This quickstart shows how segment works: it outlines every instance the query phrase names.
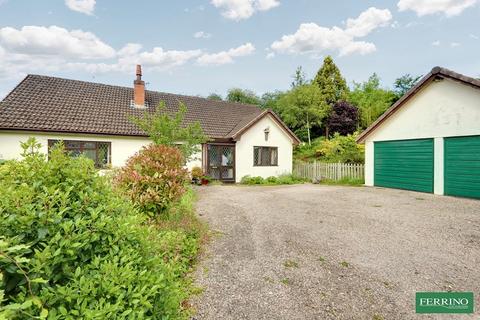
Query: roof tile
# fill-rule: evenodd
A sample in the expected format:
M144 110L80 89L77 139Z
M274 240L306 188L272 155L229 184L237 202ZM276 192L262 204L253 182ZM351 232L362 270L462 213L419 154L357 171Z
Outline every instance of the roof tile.
M139 116L146 112L153 112L161 102L165 102L167 113L173 113L179 110L179 105L182 101L187 107L184 123L187 124L199 121L206 135L212 138L231 138L243 125L261 114L262 110L256 106L243 104L211 100L203 98L150 91L146 91L147 109L135 109L130 105L133 98L133 88L124 87L44 76L34 75L28 75L0 104L0 129L25 130L60 132L70 132L135 136L145 136L145 133L128 119L132 116Z

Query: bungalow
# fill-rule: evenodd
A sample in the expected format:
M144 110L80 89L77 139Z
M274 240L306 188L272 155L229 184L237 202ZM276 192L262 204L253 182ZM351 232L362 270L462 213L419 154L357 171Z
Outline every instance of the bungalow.
M465 76L447 69L435 67L408 92L358 137L357 143L365 143L365 185L404 189L438 194L474 198L480 198L480 80Z
M185 123L199 122L205 134L209 137L210 141L202 146L202 152L186 165L190 169L195 166L201 167L207 174L216 179L228 182L239 182L244 175L268 177L292 172L292 148L300 141L272 110L262 110L255 106L145 90L141 67L137 66L136 79L132 88L36 75L27 75L0 104L0 159L8 160L20 157L20 142L34 136L42 145L43 152L47 153L49 148L57 141L62 140L67 150L75 154L83 154L92 159L99 168L109 166L118 167L123 166L129 157L151 142L143 131L130 121L130 116L139 116L146 112L153 112L161 102L165 103L167 112L177 112L181 102L186 105Z

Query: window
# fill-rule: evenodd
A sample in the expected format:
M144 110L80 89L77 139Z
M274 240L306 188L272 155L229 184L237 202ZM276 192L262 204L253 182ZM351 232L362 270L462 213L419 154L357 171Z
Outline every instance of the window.
M278 148L276 147L254 147L254 166L277 166L278 164Z
M106 168L111 162L111 142L100 142L84 141L68 140L64 140L63 142L66 153L67 151L71 156L76 157L82 155L94 161L96 168ZM49 149L62 140L49 140Z

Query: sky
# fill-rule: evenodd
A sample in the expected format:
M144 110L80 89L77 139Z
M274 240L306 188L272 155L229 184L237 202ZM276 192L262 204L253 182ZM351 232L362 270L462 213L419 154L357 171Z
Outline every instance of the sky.
M136 64L142 64L143 76L149 90L203 96L213 93L224 95L229 88L236 87L252 90L260 94L271 91L288 89L296 68L301 65L309 79L314 76L326 55L331 55L349 84L366 80L374 72L380 75L383 87L392 87L394 80L404 74L424 75L437 65L471 76L480 77L480 0L394 0L390 1L356 0L321 1L317 0L187 0L183 1L149 0L0 0L0 98L4 97L29 73L53 76L125 86L133 86Z

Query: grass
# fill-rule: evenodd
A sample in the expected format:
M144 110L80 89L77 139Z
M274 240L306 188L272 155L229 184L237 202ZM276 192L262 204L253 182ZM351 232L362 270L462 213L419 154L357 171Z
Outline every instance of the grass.
M319 260L317 261L324 262L327 260L323 257L321 256L317 259Z
M267 276L264 277L264 281L265 281L269 283L274 283L274 280L271 278Z
M281 283L285 285L287 285L291 284L291 280L288 278L284 278L280 280Z
M196 194L190 187L179 201L174 205L163 215L152 220L159 233L166 234L166 239L164 245L164 252L162 253L169 262L172 268L178 271L178 286L179 292L184 292L187 298L182 305L186 315L190 314L191 310L188 302L188 297L195 295L203 291L203 289L194 286L191 274L195 267L204 243L208 241L211 236L207 225L200 221L195 211ZM203 273L206 274L210 273L208 267L203 267Z
M286 260L283 265L285 266L283 267L290 268L298 268L299 266L297 262L292 260Z
M206 225L199 220L195 212L194 206L196 199L196 195L193 189L189 188L179 201L174 205L166 213L155 220L155 223L160 230L178 231L185 232L189 236L193 237L199 241L199 243L204 243L209 238L210 234Z
M342 261L341 263L340 261L340 265L343 267L347 268L351 265L346 261Z
M331 185L337 185L356 186L361 186L365 184L364 179L359 179L343 178L343 179L335 181L336 180L325 179L320 181L320 184Z

